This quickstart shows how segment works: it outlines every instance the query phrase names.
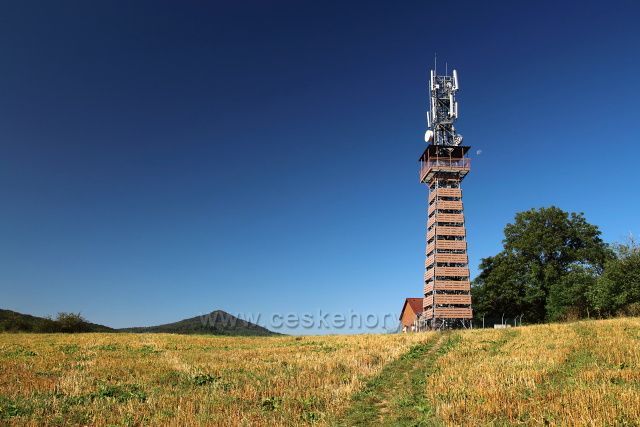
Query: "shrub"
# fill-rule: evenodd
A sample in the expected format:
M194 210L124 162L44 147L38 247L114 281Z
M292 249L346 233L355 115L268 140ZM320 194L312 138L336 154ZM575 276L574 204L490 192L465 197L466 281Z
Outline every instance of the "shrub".
M68 313L62 312L57 315L56 321L60 332L69 333L89 332L90 328L86 320L78 313Z

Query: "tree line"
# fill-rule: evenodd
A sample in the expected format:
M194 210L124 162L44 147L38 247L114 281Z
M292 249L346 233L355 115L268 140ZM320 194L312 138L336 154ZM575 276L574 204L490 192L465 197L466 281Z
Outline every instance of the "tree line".
M587 222L582 213L569 213L553 206L548 208L533 209L516 214L514 222L507 224L504 230L503 248L497 255L482 259L479 274L472 283L474 318L478 321L490 319L495 322L502 318L513 318L522 316L526 323L534 323L621 315L640 316L640 249L631 237L628 242L609 245L602 240L599 228Z
M82 317L80 313L70 313L62 312L57 315L55 319L32 316L6 310L0 310L0 332L24 332L47 333L70 333L93 332L102 332L111 331L111 329L104 326L91 323Z

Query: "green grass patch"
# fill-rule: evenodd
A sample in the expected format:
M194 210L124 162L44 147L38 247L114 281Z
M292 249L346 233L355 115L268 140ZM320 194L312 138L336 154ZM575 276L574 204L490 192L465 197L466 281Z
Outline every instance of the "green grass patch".
M216 383L216 382L220 381L221 377L215 375L209 374L199 374L194 376L192 380L194 385L199 386L203 386Z
M120 385L108 384L100 384L97 390L88 396L92 399L112 399L119 403L123 403L132 400L137 400L141 402L146 402L147 396L142 387L136 384L124 384Z
M30 357L37 356L37 353L31 350L21 346L13 346L3 350L1 354L3 357L11 359L13 358Z
M383 417L381 424L397 426L429 426L438 425L433 408L426 395L428 377L438 371L437 360L445 355L459 344L461 338L460 334L453 333L441 338L440 345L433 348L432 352L427 351L418 357L415 364L405 377L406 381L398 384L399 386L389 406L389 416Z
M544 394L550 388L564 388L575 384L575 378L580 371L587 367L599 364L597 358L581 344L574 347L564 361L549 372L543 382L539 387L539 392ZM595 337L595 332L581 323L575 323L573 329L579 337L578 343L582 343Z
M486 340L481 342L486 343L485 350L491 355L495 355L499 354L504 346L510 341L514 340L521 332L517 330L508 329L500 330L500 336L495 340Z
M15 417L26 416L31 415L33 411L33 407L27 399L19 398L13 399L0 395L0 420L8 420Z
M120 350L120 347L117 345L119 344L106 344L102 345L99 345L94 347L95 350L103 351L114 352Z
M80 349L80 347L76 344L67 344L60 346L60 349L63 354L68 355L73 355L77 353Z
M335 425L344 426L360 426L379 425L410 426L433 425L433 410L426 397L426 382L429 375L435 371L435 364L438 358L444 355L460 341L460 335L455 334L435 335L429 340L414 346L406 353L396 360L391 362L385 366L380 374L369 381L362 390L355 394L352 399L352 404L342 419L336 420Z
M141 347L132 349L133 352L144 356L160 354L163 351L151 345L144 345Z

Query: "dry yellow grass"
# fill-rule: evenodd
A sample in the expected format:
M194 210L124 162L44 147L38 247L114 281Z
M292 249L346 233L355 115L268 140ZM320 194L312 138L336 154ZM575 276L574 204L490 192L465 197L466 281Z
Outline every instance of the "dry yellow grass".
M457 331L443 336L431 334L251 338L120 334L54 335L0 334L0 424L31 425L246 425L354 424L377 425L640 425L640 319L617 319L494 330Z
M640 425L640 318L544 325L502 330L463 331L459 344L437 361L438 371L428 379L425 390L439 420L449 425L518 425Z
M398 357L416 343L425 339L425 334L304 337L271 337L267 338L183 336L163 334L100 334L62 335L0 334L0 423L36 425L76 424L81 425L149 425L293 425L318 422L322 424L345 409L353 392L360 388L365 379L374 375L388 362Z

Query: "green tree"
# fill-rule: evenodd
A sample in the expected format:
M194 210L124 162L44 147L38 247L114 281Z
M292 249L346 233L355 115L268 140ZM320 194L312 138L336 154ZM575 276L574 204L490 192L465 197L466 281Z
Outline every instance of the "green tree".
M481 274L473 281L472 292L473 308L476 316L479 320L485 316L495 322L503 316L508 318L518 316L524 313L527 309L525 302L526 283L523 265L517 258L502 252L495 256L482 259L480 266Z
M605 316L620 314L640 315L640 247L631 239L628 244L619 244L614 247L617 257L608 260L602 275L588 293L588 297L591 303L600 315Z
M547 318L552 321L563 320L574 320L587 317L590 317L592 309L588 296L589 291L595 286L598 277L595 270L576 265L571 268L560 280L558 283L551 287L547 301L546 309L547 313Z
M56 322L60 332L68 333L89 332L90 328L88 322L78 313L66 313L62 312L57 315Z
M504 232L503 249L498 255L482 260L479 277L474 281L474 305L479 308L478 316L482 313L496 318L504 313L508 316L523 314L529 322L539 322L567 314L570 308L582 313L587 311L589 300L583 287L574 283L589 272L596 275L601 273L606 262L613 256L611 251L601 239L598 227L588 223L582 213L568 213L554 206L547 208L534 209L516 214L514 222L506 225ZM553 312L547 313L548 307Z

